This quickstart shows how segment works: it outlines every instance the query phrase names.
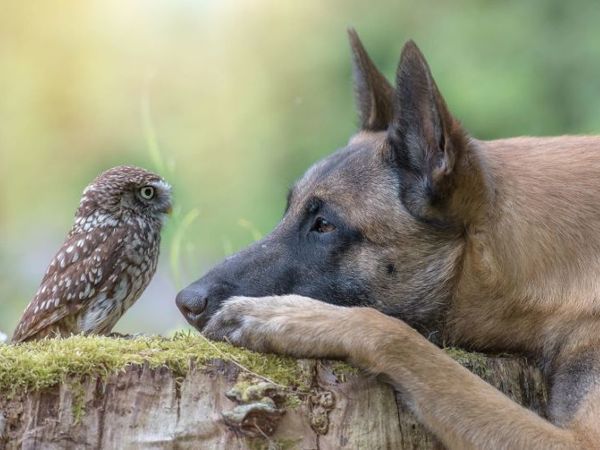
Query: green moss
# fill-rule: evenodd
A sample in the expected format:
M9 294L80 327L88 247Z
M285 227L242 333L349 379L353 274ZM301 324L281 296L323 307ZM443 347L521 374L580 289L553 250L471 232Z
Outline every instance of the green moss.
M332 371L338 380L343 383L346 382L349 376L354 376L360 373L360 370L344 362L338 361L332 361Z
M212 342L197 334L179 333L172 338L152 337L142 337L131 339L115 338L96 336L91 337L75 336L64 339L50 339L16 345L0 345L0 393L10 396L29 390L41 389L58 384L69 376L96 376L105 377L129 366L147 364L150 368L167 367L177 376L185 376L190 367L190 361L200 366L214 359L232 360L252 372L285 386L294 386L300 377L300 370L296 362L290 358L256 353L224 343Z
M75 424L79 423L83 417L85 413L85 393L81 380L77 379L71 383L70 388L73 394L72 399L72 404L71 409Z
M487 365L487 360L486 356L480 353L470 352L457 348L452 347L448 347L443 349L449 356L468 369L480 376L486 376L489 372L489 368Z
M291 394L287 395L285 400L285 404L286 409L296 409L302 405L302 400L299 395L295 394Z
M248 446L251 450L290 450L298 448L301 441L301 439L278 439L274 440L272 439L266 440L263 438L247 438L246 442Z

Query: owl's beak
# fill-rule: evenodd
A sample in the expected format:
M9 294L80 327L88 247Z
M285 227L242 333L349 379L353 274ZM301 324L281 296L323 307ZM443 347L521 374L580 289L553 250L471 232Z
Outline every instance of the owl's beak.
M160 210L160 213L171 216L170 215L172 214L173 208L172 202L168 199L162 203Z

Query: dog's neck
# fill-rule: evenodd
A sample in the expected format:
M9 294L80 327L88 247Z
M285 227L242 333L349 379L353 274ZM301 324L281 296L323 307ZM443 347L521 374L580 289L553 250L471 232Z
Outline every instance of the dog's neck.
M555 345L542 339L535 340L547 348L532 347L531 329L542 335L565 336L573 329L572 321L581 322L583 317L596 332L599 327L593 319L600 310L600 285L597 274L600 269L600 192L595 191L590 182L600 176L600 168L597 162L600 149L600 137L562 137L558 138L521 138L477 143L478 153L485 171L482 176L487 185L486 194L489 200L475 221L468 228L464 262L453 303L448 316L448 332L452 339L482 349L518 350L538 354Z

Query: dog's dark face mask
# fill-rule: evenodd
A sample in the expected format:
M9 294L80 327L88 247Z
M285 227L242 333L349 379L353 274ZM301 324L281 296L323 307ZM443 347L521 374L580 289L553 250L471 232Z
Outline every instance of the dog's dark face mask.
M290 192L288 206L282 220L268 236L220 263L200 279L179 293L177 303L187 320L200 330L226 299L235 296L261 296L296 294L343 306L370 306L414 322L429 321L432 312L447 295L448 286L439 280L447 280L454 265L451 261L458 256L455 234L416 220L403 206L399 196L399 180L395 169L382 152L372 149L370 144L384 144L385 135L358 138L350 145L312 167Z
M399 69L399 86L394 90L372 64L355 34L351 34L355 63L355 74L362 129L345 147L311 167L291 190L284 218L268 236L227 259L178 294L177 305L190 323L200 331L226 299L235 296L261 297L275 295L296 294L343 306L370 306L403 319L414 326L427 328L439 317L451 294L457 268L464 248L460 220L447 212L453 183L449 177L458 158L457 149L464 144L464 135L448 113L418 49L412 44L405 47Z

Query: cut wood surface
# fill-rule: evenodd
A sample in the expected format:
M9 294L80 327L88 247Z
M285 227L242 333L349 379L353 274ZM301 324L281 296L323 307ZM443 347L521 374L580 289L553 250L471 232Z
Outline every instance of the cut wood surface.
M0 449L262 449L420 449L443 448L404 408L401 399L388 385L338 362L296 361L255 354L223 346L201 341L198 337L186 336L177 351L182 350L181 355L157 338L146 340L143 345L130 341L101 339L107 353L94 354L88 345L100 338L73 338L62 341L68 344L68 353L60 353L63 343L42 344L41 357L36 346L0 346ZM521 358L489 357L449 349L449 353L462 364L521 404L543 415L546 404L546 391L541 373ZM30 373L36 362L46 366L38 371L42 383L19 373ZM110 355L123 345L120 359ZM15 380L23 378L24 382L15 388ZM57 357L60 363L55 366L51 364ZM249 366L251 373L239 366ZM196 356L205 353L206 359Z

